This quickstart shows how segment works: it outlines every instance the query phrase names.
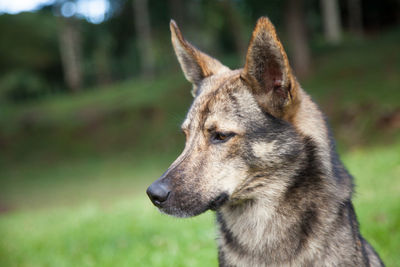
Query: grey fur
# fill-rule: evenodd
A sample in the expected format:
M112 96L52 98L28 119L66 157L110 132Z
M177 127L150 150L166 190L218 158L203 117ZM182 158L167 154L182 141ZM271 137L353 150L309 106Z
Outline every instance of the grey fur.
M271 23L265 18L261 18L253 33L245 68L232 71L224 66L218 66L217 61L201 56L206 61L199 64L194 60L182 66L186 75L206 72L201 69L211 65L213 70L196 81L196 96L182 127L186 135L186 144L183 152L164 174L152 186L162 185L170 189L167 201L157 204L161 211L171 215L182 217L195 216L209 209L216 211L219 234L219 266L383 266L379 256L361 235L351 199L353 190L352 179L340 160L322 114L317 106L303 90L291 73L286 55ZM203 55L185 41L174 23L172 30L175 50L179 47L178 58L188 54ZM266 66L280 69L265 71Z

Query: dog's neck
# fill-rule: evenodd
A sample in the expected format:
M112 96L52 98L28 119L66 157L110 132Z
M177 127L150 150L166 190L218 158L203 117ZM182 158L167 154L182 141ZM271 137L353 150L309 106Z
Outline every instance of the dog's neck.
M333 212L341 208L341 203L333 201L338 199L327 194L336 194L332 189L332 178L327 175L317 158L318 151L314 142L308 138L305 142L305 151L307 151L303 156L299 165L304 167L293 172L293 177L290 177L277 188L266 185L260 189L263 195L256 199L227 203L217 213L217 219L220 235L219 243L220 251L220 261L229 261L227 266L265 266L265 263L283 265L294 260L306 265L308 258L316 258L310 254L321 253L315 248L323 248L326 244L315 244L324 239L314 239L308 238L317 231L323 232L332 226L320 223L323 222L335 221L337 213ZM285 181L284 177L275 177L280 179ZM317 203L324 203L323 208ZM270 176L262 179L272 179ZM331 228L332 232L337 231ZM325 217L321 221L321 216Z
M283 209L271 206L263 201L249 201L236 207L228 206L224 206L221 210L217 212L217 220L219 228L219 258L220 262L226 262L228 266L264 266L269 264L272 266L277 263L284 264L292 261L295 257L299 259L305 250L307 255L311 246L320 247L321 244L312 244L308 237L311 233L311 229L316 229L320 227L318 217L318 213L312 205L308 208L301 212L297 211L292 215L289 206Z

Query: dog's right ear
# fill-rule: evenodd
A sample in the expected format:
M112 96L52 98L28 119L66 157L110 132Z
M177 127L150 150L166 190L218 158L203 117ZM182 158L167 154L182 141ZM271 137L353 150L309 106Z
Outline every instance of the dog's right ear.
M196 48L184 39L177 25L173 19L170 23L171 37L172 43L177 57L186 78L189 81L193 84L193 88L192 92L193 96L197 96L197 90L200 83L203 79L212 75L229 70L229 68L225 66L217 60L207 55Z

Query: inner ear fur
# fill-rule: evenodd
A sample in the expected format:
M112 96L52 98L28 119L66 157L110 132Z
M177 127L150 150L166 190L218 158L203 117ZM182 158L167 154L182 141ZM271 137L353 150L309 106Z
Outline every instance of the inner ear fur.
M202 52L185 40L178 27L174 20L171 20L170 25L171 34L171 38L174 50L184 74L186 79L192 83L193 87L192 93L195 97L199 85L203 79L212 75L229 70L229 68L225 66L215 59Z
M297 92L298 84L292 73L287 56L280 41L277 36L276 31L269 19L265 17L261 17L257 22L256 26L252 34L246 57L246 61L242 76L249 84L260 106L273 115L279 117L287 119L292 116L297 103Z

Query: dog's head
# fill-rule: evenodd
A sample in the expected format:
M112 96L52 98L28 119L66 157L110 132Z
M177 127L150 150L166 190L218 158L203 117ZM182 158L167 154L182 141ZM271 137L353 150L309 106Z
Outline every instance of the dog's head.
M162 176L148 188L147 193L154 204L163 212L176 216L195 216L209 209L216 210L228 202L233 203L253 198L258 187L270 186L271 190L287 182L279 174L283 170L287 171L301 152L300 138L291 122L298 105L298 84L291 72L287 57L271 23L267 18L260 18L253 32L246 58L246 63L243 69L231 70L218 61L195 48L184 39L174 21L170 24L173 46L185 76L193 85L194 101L182 125L182 130L186 136L186 144L183 152Z

